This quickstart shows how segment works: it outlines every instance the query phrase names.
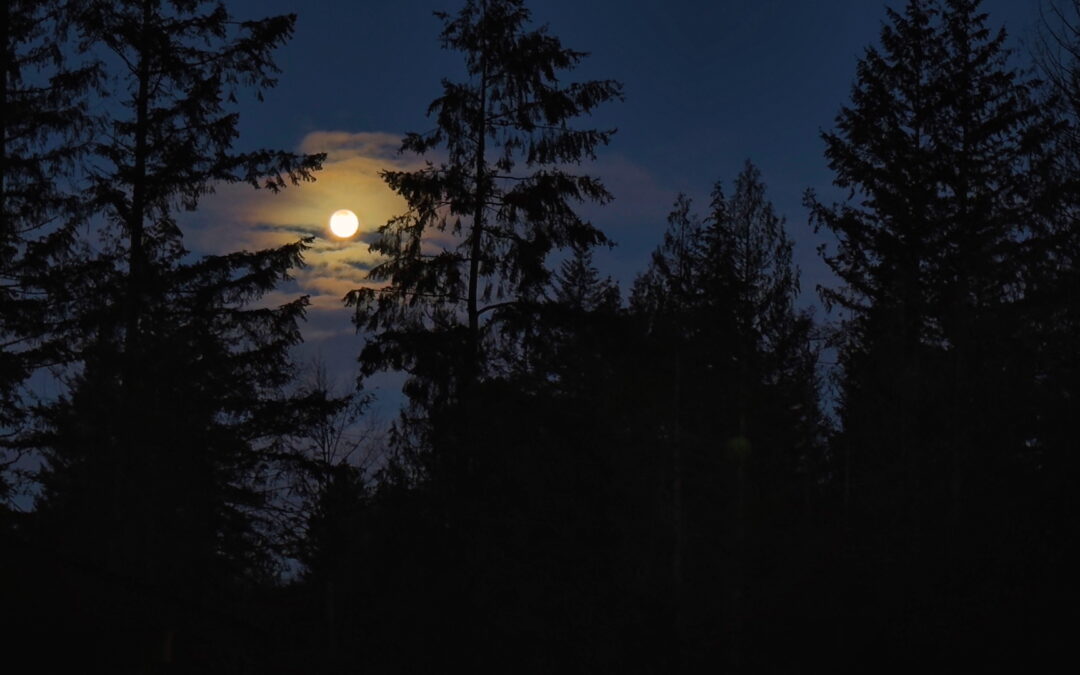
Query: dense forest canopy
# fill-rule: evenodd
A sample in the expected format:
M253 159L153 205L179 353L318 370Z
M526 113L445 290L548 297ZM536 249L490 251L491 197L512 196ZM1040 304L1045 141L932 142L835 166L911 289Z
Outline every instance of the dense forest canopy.
M453 667L480 672L775 672L1041 667L1069 645L1057 612L1072 608L1065 544L1075 538L1077 402L1080 398L1080 180L1080 2L1048 3L1041 46L1023 53L979 0L907 0L884 9L879 33L851 64L852 90L819 140L834 185L805 190L803 214L781 214L769 176L751 160L714 182L707 201L680 192L655 230L658 245L630 283L620 284L601 258L617 241L591 216L612 203L601 161L620 136L603 124L634 98L619 80L584 76L591 58L537 23L524 0L463 0L455 10L435 13L448 74L431 94L426 130L401 136L399 158L378 176L399 212L360 238L370 257L359 263L339 253L351 243L290 222L279 239L227 239L210 255L191 243L203 233L188 220L216 191L261 190L275 199L312 192L336 156L239 144L242 101L263 101L282 77L278 59L296 29L296 14L249 19L223 0L0 0L0 72L0 602L9 653L44 667L137 672L424 672ZM301 361L309 299L293 281L313 261L323 274L364 272L332 309L353 322L360 379ZM833 276L817 288L822 312L805 307L795 243L812 230L828 236L819 254ZM402 377L404 406L384 424L371 415L374 382L389 372Z

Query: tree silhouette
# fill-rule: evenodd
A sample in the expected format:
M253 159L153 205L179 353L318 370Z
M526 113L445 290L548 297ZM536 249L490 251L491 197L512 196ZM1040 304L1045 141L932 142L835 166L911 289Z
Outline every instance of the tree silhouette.
M1008 67L1004 33L991 34L976 2L910 2L904 14L891 11L882 33L882 51L871 48L861 62L852 106L839 113L837 133L826 134L827 154L838 185L859 194L859 200L828 207L808 197L817 225L835 232L840 241L836 253L825 258L843 284L822 292L825 302L846 309L841 357L845 375L841 414L851 448L876 447L875 455L851 460L857 463L909 461L905 490L924 490L936 480L923 475L920 488L911 483L933 463L952 454L951 466L936 466L931 473L953 476L952 490L959 489L973 456L963 454L978 446L987 463L996 452L1019 452L1024 435L1022 387L1014 386L1023 376L1009 354L1022 320L1025 253L1052 205L1050 148L1056 125L1032 94L1032 85ZM996 408L1002 428L974 422ZM885 485L854 486L874 495Z
M746 436L749 411L773 409L775 404L754 398L753 391L762 387L787 390L787 407L796 406L805 426L794 435L805 440L818 435L819 412L816 400L816 355L809 342L812 321L807 313L797 311L794 304L799 290L798 273L792 262L792 242L767 199L759 170L748 162L736 180L734 193L727 198L718 182L714 189L710 215L704 221L693 213L690 199L680 195L671 214L662 245L653 254L649 268L635 281L630 308L645 321L645 329L662 341L671 341L672 353L684 351L690 364L685 385L697 380L686 404L680 406L680 415L692 414L692 406L703 405L697 423L717 424L716 408L731 416L726 424L730 437ZM774 426L775 421L759 426L758 434Z
M769 583L752 574L764 542L775 539L780 525L801 507L809 478L806 465L820 454L822 421L817 388L817 350L810 345L811 317L795 309L799 273L792 263L792 244L766 196L760 172L748 162L728 197L717 183L707 219L697 217L687 196L677 198L664 239L632 290L631 309L645 335L641 360L648 379L637 387L652 392L653 399L638 416L649 424L638 433L650 435L669 457L664 475L671 513L670 559L678 661L685 669L703 665L707 649L690 637L690 626L730 636L724 651L732 667L743 667L745 596L751 587L767 587Z
M899 572L882 603L908 604L917 596L936 608L958 596L971 603L998 603L989 594L972 595L980 582L968 566L991 546L999 571L1017 563L1020 548L1001 545L1009 538L990 521L1020 523L1026 516L1024 483L1041 412L1034 406L1039 367L1030 332L1038 320L1032 312L1038 259L1045 244L1046 226L1060 203L1061 186L1053 157L1060 127L1037 95L1038 85L1011 66L1004 31L993 32L975 0L911 0L902 12L889 10L878 47L869 47L859 63L851 103L838 114L836 132L825 133L826 153L838 187L851 191L849 200L828 206L808 194L813 221L838 237L837 247L824 258L840 281L821 292L826 305L842 311L838 343L841 372L837 450L844 460L853 526L875 550L866 560L904 560L891 569L874 568L882 576ZM920 614L910 613L901 634L926 634ZM976 636L982 617L958 618ZM947 578L950 592L937 596L927 589Z
M407 134L401 149L422 155L441 147L447 159L413 172L384 172L388 186L407 200L409 211L384 225L371 249L387 258L369 272L369 278L387 285L350 292L346 300L357 309L357 326L373 334L360 358L367 374L387 367L402 368L420 377L437 374L429 362L432 357L453 363L453 390L490 372L485 346L491 321L507 303L535 299L551 276L544 260L552 250L573 245L586 248L608 240L574 211L574 201L607 201L611 197L596 178L568 173L562 166L593 158L597 147L607 142L613 132L571 128L570 121L621 95L621 86L611 80L563 84L557 74L574 68L586 55L566 48L544 28L527 30L530 14L521 0L468 0L456 16L437 14L444 23L442 46L464 53L468 81L443 81L443 94L428 108L437 125L432 132ZM438 332L436 340L423 336Z
M69 30L65 15L80 5L76 2L25 2L11 0L0 7L0 180L0 385L0 446L16 446L29 418L19 387L33 369L57 360L57 344L50 340L55 321L44 289L50 285L47 280L69 251L74 227L82 212L75 197L75 163L87 149L85 94L98 73L94 65L79 63L57 48L55 41ZM3 473L4 464L12 461L0 449L0 502L5 500Z
M40 477L44 489L38 505L40 527L53 546L147 591L144 611L164 634L186 627L189 641L198 631L189 613L240 581L272 577L275 567L262 487L269 469L286 454L286 438L314 422L325 409L326 398L293 399L281 394L292 375L289 351L298 341L306 297L278 307L260 307L258 301L300 264L306 241L266 250L197 257L186 252L175 214L192 208L218 184L244 182L274 190L311 178L322 158L276 151L232 152L238 121L230 106L242 89L260 91L275 84L272 52L292 34L294 15L237 23L220 2L90 2L73 18L81 42L112 64L102 110L104 131L87 164L90 186L86 199L99 212L102 243L69 306L75 330L66 336L79 350L81 365L68 377L68 392L43 412L46 424L39 438L49 460Z
M617 308L621 303L618 286L610 277L601 279L599 270L593 264L592 251L584 247L577 246L572 248L572 255L561 263L559 270L553 276L553 301L572 309L586 312L604 308L609 309Z
M429 107L435 129L406 135L401 150L438 157L416 171L384 172L386 183L406 200L408 211L382 227L371 251L384 256L368 277L379 285L351 292L346 301L356 308L356 324L368 337L360 357L363 375L386 369L407 371L410 406L396 430L396 448L409 461L398 463L422 478L398 513L419 539L396 536L391 549L415 551L438 569L404 592L421 595L437 617L451 608L462 613L451 625L418 625L412 638L431 652L451 655L461 666L485 669L525 648L536 633L579 618L567 610L575 588L584 588L592 572L569 563L573 552L595 550L586 534L598 511L584 486L603 463L586 459L604 455L606 446L585 447L587 412L557 395L543 378L553 363L533 351L532 335L554 336L555 328L537 322L561 312L545 300L554 276L548 257L565 248L584 254L607 237L575 212L578 203L611 199L599 179L571 172L571 165L592 159L614 132L575 127L576 119L621 96L621 85L611 81L567 82L563 79L586 55L566 48L544 28L529 28L530 13L521 0L467 0L456 15L436 14L443 22L442 45L464 55L465 80L443 82L442 93ZM552 654L587 653L552 633ZM576 474L558 472L557 456L587 470ZM372 524L373 533L398 529L389 513L385 524ZM419 652L408 662L418 670L432 667ZM575 512L578 525L564 532L550 523L568 521Z

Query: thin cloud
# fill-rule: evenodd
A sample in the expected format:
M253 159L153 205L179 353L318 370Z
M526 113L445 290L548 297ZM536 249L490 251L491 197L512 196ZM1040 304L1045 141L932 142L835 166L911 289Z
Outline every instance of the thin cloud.
M376 229L390 218L405 211L407 203L387 187L379 173L384 170L412 170L423 164L414 157L398 155L401 137L385 133L354 133L338 131L316 131L305 136L297 149L303 153L326 153L327 157L314 182L289 187L277 194L243 185L226 185L206 199L200 209L185 221L188 245L197 252L215 254L238 250L254 250L287 244L303 237L314 236L316 240L305 256L305 268L293 271L294 282L263 299L265 303L272 304L293 299L299 293L310 295L312 313L329 312L348 315L341 302L347 292L366 284L366 273L378 260L368 249ZM349 209L356 213L360 221L360 234L349 240L339 240L328 231L329 216L338 209ZM305 337L312 339L326 338L327 330L318 330ZM351 329L342 323L341 333Z
M263 299L263 304L271 305L295 299L298 294L310 295L309 321L304 333L307 340L320 340L353 332L341 300L348 291L373 283L366 280L368 270L379 261L368 249L378 227L407 210L407 203L387 186L379 174L385 170L413 170L424 166L423 158L399 154L401 139L398 135L375 132L315 131L304 137L297 148L301 153L326 153L327 157L314 182L291 186L277 194L243 185L224 185L185 220L188 246L199 253L220 253L280 246L311 235L316 239L305 257L306 267L293 271L294 280ZM636 262L641 253L635 250L640 241L660 232L675 192L663 188L644 168L625 157L610 156L584 166L584 172L602 178L616 200L608 206L582 205L582 213L628 250L621 251ZM360 233L349 241L336 238L328 230L329 216L338 209L354 210L360 221ZM458 240L448 232L430 232L424 244L426 252L434 252ZM625 276L619 268L630 263L617 254L610 262L617 276Z

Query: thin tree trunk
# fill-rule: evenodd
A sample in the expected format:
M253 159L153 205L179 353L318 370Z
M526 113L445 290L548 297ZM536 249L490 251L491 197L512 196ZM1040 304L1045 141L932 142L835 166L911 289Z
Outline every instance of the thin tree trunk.
M149 121L149 99L150 61L145 35L152 17L150 3L144 4L142 29L144 34L141 40L138 69L138 87L135 104L136 111L134 167L131 183L132 191L132 203L126 219L129 241L129 264L126 312L125 319L127 355L127 363L131 372L125 373L125 384L134 371L130 356L138 350L141 303L144 268L144 226L146 203L147 140Z
M479 323L478 290L480 270L479 266L483 248L484 214L486 197L484 185L486 179L485 174L488 69L487 44L481 49L480 112L476 131L477 137L474 174L475 182L475 201L470 246L470 257L467 304L468 318L468 335L466 373L466 382L470 386L478 376L479 362ZM483 8L482 24L486 22L487 6L485 1Z

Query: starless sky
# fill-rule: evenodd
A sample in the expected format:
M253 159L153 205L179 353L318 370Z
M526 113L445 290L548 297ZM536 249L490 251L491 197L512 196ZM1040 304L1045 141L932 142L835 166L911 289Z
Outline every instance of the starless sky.
M827 239L811 232L801 197L808 187L829 198L836 194L823 154L822 130L831 130L838 110L848 102L858 57L877 39L887 3L876 0L537 0L528 3L536 25L546 23L565 46L591 54L566 80L613 78L624 83L626 102L609 104L578 124L619 130L587 172L600 176L615 196L614 204L585 211L619 246L597 254L598 264L627 288L661 239L676 193L687 192L703 212L712 184L719 179L729 186L747 158L760 167L771 198L796 243L796 260L802 271L803 304L815 303L815 285L832 280L814 249ZM241 102L240 148L266 147L329 153L326 168L315 182L276 195L232 185L205 201L199 212L189 217L188 247L206 253L288 241L305 232L320 237L296 283L280 291L284 294L311 293L314 305L306 331L307 350L319 350L333 370L352 373L360 342L339 299L360 284L368 262L367 233L404 207L377 177L379 169L418 166L416 157L396 155L400 134L433 128L424 112L441 91L440 78L461 78L462 56L439 47L441 25L432 11L457 12L461 0L234 0L228 4L238 19L297 12L296 36L276 54L283 74L261 104L250 98ZM1018 61L1026 63L1037 36L1040 0L985 0L992 28L1006 27ZM330 214L345 207L360 215L362 236L352 242L337 242L325 232ZM890 5L902 11L904 0L893 0Z

